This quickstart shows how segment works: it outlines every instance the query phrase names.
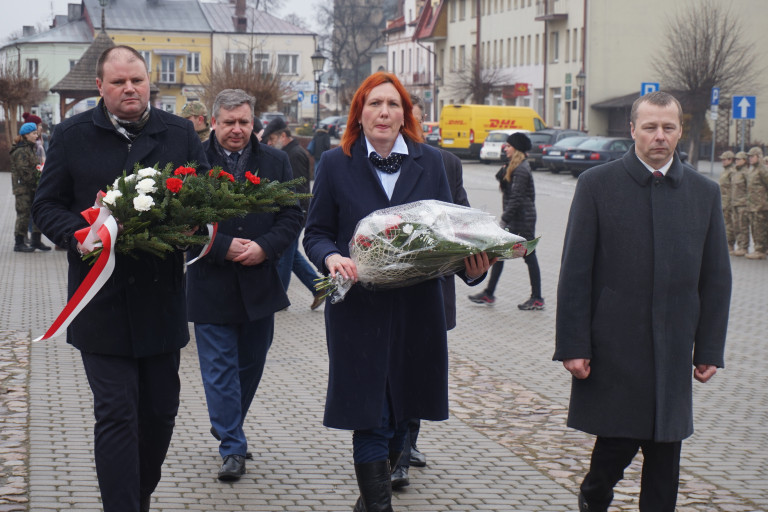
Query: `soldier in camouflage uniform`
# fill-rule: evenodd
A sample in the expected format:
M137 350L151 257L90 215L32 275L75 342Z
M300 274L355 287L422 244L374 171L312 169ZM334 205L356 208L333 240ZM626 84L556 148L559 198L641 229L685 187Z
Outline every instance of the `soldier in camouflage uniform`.
M768 171L763 162L763 154L761 148L753 147L748 151L747 190L748 194L747 205L749 214L750 228L755 248L754 252L747 254L746 259L766 259L766 249L768 249Z
M731 192L730 196L731 202L733 223L736 243L738 247L731 254L735 256L746 256L749 245L749 224L747 208L747 181L746 177L747 165L747 154L742 151L735 154L735 160L734 171L731 176Z
M201 142L206 141L209 137L211 131L207 119L208 111L205 105L199 101L191 101L184 105L180 116L192 121L195 130L200 138Z
M42 244L40 231L33 223L32 228L32 244L28 246L25 241L30 222L31 207L37 185L39 172L37 168L39 161L36 152L36 142L38 135L37 127L34 123L29 122L22 125L10 153L12 181L12 189L15 196L15 202L17 217L15 227L15 239L14 252L33 252L37 247L41 250L51 250L48 246Z
M735 235L732 202L732 192L731 181L732 177L735 172L734 159L734 153L730 151L725 151L720 156L723 166L723 171L720 177L719 182L721 193L721 198L722 208L725 224L727 241L730 255L734 253Z

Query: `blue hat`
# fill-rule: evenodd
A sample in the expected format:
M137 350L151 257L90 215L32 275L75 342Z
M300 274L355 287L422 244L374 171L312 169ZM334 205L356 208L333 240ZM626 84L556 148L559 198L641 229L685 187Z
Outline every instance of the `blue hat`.
M29 133L33 132L37 130L37 127L35 123L29 122L28 123L24 123L21 127L19 131L19 135L25 135Z

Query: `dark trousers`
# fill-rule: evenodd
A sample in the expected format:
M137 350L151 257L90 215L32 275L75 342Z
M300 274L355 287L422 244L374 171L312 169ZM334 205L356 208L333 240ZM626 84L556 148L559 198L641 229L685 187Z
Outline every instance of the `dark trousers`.
M420 419L413 419L408 421L405 427L404 445L400 459L397 465L402 466L410 467L410 463L411 449L417 447L417 441L420 430Z
M408 432L408 421L396 426L391 418L389 407L389 401L385 400L381 418L380 427L362 430L354 430L353 435L353 459L355 464L361 464L388 460L391 454L401 454Z
M536 255L536 251L524 256L524 260L527 265L532 292L531 296L538 299L542 299L541 282L541 277L540 270ZM490 276L485 291L486 295L493 296L501 274L503 270L504 264L504 260L500 260L492 266Z
M581 485L581 491L592 511L607 511L613 496L613 487L624 477L623 471L632 461L638 450L642 449L644 459L642 471L639 510L643 512L674 512L678 491L680 456L682 442L661 443L648 440L617 438L597 437L592 455L590 469Z
M179 404L180 383L178 373L180 356L178 350L170 353L144 358L130 358L81 352L84 367L94 399L95 428L95 461L104 512L139 512L140 500L152 495L161 477L161 470L171 439Z

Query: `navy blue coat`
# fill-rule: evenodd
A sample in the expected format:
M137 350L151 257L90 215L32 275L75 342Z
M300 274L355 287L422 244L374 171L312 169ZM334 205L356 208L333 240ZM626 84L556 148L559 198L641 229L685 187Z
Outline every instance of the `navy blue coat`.
M327 303L325 309L326 331L330 368L324 422L329 427L355 430L379 427L388 394L391 400L393 419L398 422L413 418L440 420L448 418L448 362L445 320L440 279L435 279L405 288L373 291L354 285L343 301L336 304ZM365 143L361 137L353 146L350 158L339 147L323 153L316 175L303 243L308 258L326 274L325 257L335 252L349 257L349 243L359 220L375 210L425 199L436 199L448 202L452 200L440 152L428 146L407 141L409 156L404 160L391 200L388 199L375 170L367 158Z
M256 213L222 222L218 225L218 232L208 254L187 268L188 317L190 322L222 324L252 321L265 317L290 305L289 301L278 275L276 264L283 252L297 237L301 228L302 210L297 206L285 207L274 213ZM293 178L288 158L285 152L260 144L256 136L251 136L251 152L245 168L263 179L285 182ZM234 237L256 241L266 253L267 259L259 265L247 266L224 259ZM226 170L224 159L216 151L212 143L216 135L214 130L204 145L206 156L212 167L219 166ZM190 256L196 256L201 248L190 251Z
M72 296L92 267L82 261L75 248L74 232L88 225L79 212L93 206L97 191L106 189L125 170L131 173L136 163L148 167L158 163L161 168L169 162L176 166L196 161L203 168L207 168L207 162L198 137L189 121L158 109L152 109L148 123L129 149L128 141L116 131L106 115L100 102L96 108L67 119L55 128L48 151L45 169L33 205L34 221L44 234L58 246L69 248L68 297ZM67 329L67 341L82 351L110 355L142 357L173 351L185 346L189 338L186 315L182 252L178 251L162 258L142 254L137 260L129 256L116 255L116 265L111 278Z
M686 438L693 433L692 391L692 363L722 366L731 288L730 266L718 185L680 162L677 155L665 178L656 180L637 157L633 146L622 159L589 170L579 177L567 225L558 290L555 359L591 358L591 374L585 380L573 379L568 425L594 435L672 442Z

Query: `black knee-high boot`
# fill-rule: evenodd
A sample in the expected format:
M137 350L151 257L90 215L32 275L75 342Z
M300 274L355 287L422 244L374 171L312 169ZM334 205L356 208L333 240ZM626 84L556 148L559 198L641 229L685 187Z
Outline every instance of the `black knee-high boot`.
M355 464L355 472L361 496L355 505L354 512L393 512L391 501L392 494L390 478L391 473L389 460L385 460L368 463Z

